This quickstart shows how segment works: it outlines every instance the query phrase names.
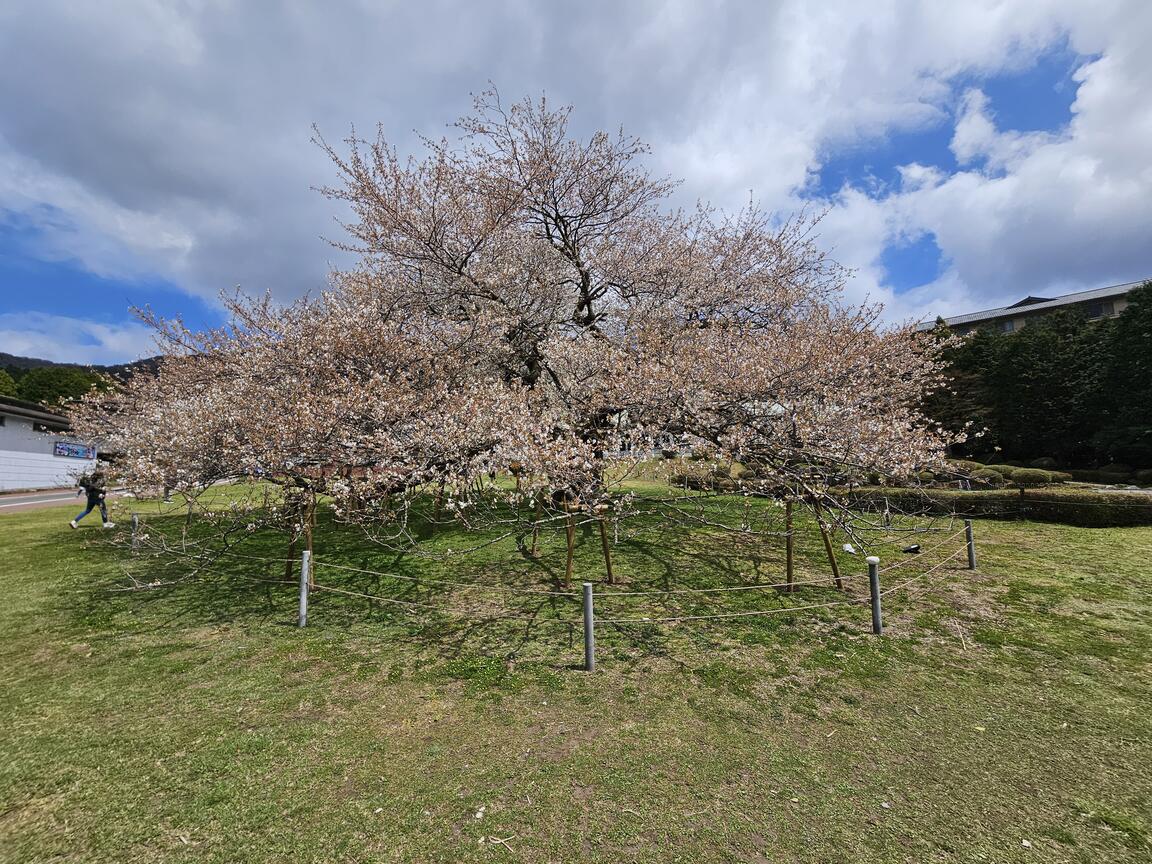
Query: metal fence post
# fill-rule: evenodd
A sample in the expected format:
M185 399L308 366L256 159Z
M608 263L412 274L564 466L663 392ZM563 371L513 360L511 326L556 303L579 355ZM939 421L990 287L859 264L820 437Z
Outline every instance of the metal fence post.
M868 568L872 621L872 630L874 634L881 635L883 631L881 597L879 578L879 565L880 559L876 556L868 556L866 560Z
M305 549L302 554L300 574L299 593L298 627L304 628L307 624L308 610L309 580L311 565L311 552Z
M583 582L583 620L584 626L585 672L595 672L595 645L594 622L593 593L593 585L589 582Z
M131 550L133 554L137 553L139 544L138 529L139 523L138 514L132 512L131 519Z
M975 570L977 566L972 520L964 520L966 543L967 547L968 569Z

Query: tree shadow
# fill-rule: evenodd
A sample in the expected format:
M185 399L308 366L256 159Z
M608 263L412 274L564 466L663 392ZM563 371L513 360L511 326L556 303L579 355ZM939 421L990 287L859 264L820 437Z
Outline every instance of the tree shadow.
M484 546L484 537L456 523L429 524L426 513L417 513L412 535L426 538L400 548L369 541L358 528L337 522L327 511L317 522L314 546L314 588L309 595L309 630L398 644L414 659L426 662L480 655L513 661L529 653L540 654L555 668L571 668L580 652L581 602L577 591L561 587L566 551L561 523L548 524L541 529L542 546L538 556L525 555L514 537ZM135 583L117 574L95 582L71 599L76 614L90 621L112 620L111 632L157 632L209 626L292 627L297 623L299 563L285 560L287 537L274 531L256 532L226 549L200 551L204 557L131 555L124 550L93 550L126 569ZM755 609L769 602L761 591L689 595L669 593L681 589L733 587L758 584L761 563L782 558L782 551L759 546L754 536L746 542L642 515L644 530L615 544L613 555L626 580L624 585L605 585L600 537L589 519L578 534L574 552L578 580L594 582L600 619L662 617ZM609 648L648 654L666 654L671 636L653 624L609 625L599 632ZM773 630L783 618L734 621L724 633ZM183 531L184 517L152 518L148 528L176 536ZM710 646L727 637L698 626L690 638ZM622 590L656 592L643 598L612 597ZM749 576L748 553L758 552ZM198 542L211 533L205 528L193 537ZM469 545L479 547L468 553L452 553Z

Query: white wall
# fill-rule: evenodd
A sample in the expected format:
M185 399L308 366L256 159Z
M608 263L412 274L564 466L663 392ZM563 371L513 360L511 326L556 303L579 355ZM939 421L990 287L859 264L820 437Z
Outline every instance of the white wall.
M32 420L5 413L3 424L0 428L0 491L50 488L73 485L80 474L92 471L96 461L53 455L55 441L66 440L68 436L35 432Z

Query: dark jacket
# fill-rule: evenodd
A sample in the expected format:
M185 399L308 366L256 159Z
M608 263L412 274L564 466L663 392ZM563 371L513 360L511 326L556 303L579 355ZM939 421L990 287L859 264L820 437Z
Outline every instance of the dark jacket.
M106 493L103 482L86 478L80 481L80 487L86 492L87 498L87 505L90 507L97 507L105 499Z

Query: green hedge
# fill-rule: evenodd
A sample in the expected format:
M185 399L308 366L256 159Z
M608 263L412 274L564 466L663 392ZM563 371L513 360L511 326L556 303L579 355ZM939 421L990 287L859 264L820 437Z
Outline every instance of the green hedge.
M1086 490L1050 488L1030 491L1014 489L962 492L956 490L871 488L845 492L842 499L850 506L882 510L886 501L892 510L913 513L1009 519L1019 518L1085 527L1120 527L1152 525L1152 495L1137 493L1097 493Z
M1133 478L1129 473L1109 472L1097 469L1074 469L1068 472L1076 481L1093 483L1114 484L1127 484L1132 482Z

